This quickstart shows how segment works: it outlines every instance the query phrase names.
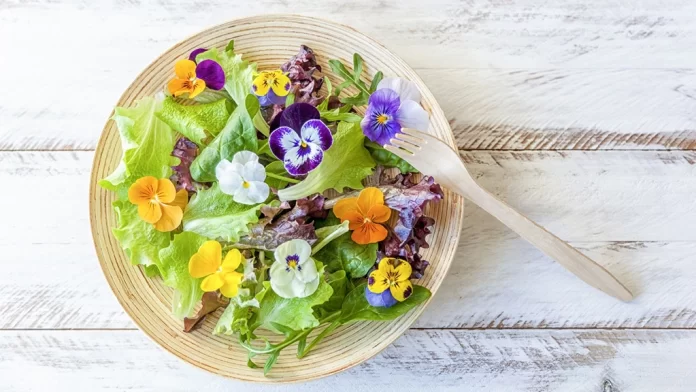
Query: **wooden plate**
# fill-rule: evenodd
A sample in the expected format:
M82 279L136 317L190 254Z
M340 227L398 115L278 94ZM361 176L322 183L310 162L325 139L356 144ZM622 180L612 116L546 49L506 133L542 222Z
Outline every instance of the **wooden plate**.
M200 329L190 334L182 332L182 323L171 315L171 289L163 286L161 280L146 277L141 268L132 266L111 232L116 222L111 206L116 195L99 187L96 182L107 175L117 166L122 154L116 125L111 121L107 121L96 150L90 184L90 213L92 232L98 257L107 280L120 303L136 324L158 344L173 354L198 367L223 376L247 381L270 382L293 382L310 380L336 373L358 364L377 354L405 332L423 310L422 306L392 322L361 322L342 327L327 338L304 359L296 359L293 347L289 347L280 357L269 377L264 377L261 370L248 368L246 354L238 345L235 336L213 336L211 332L221 311L208 318ZM235 50L249 60L258 63L260 69L276 68L297 52L301 43L313 48L325 73L337 84L327 64L328 59L340 59L347 65L352 64L352 53L358 53L365 59L366 77L380 70L387 76L398 76L416 82L423 96L422 104L431 114L430 132L454 146L454 139L447 120L432 94L414 71L400 59L378 43L353 29L317 18L283 15L239 19L206 30L174 46L146 68L126 90L117 105L130 107L139 99L161 91L173 74L173 65L177 59L184 58L195 48L225 47L229 40L235 39ZM446 275L455 253L462 224L464 205L460 197L446 191L445 201L429 206L426 213L436 219L435 229L429 240L431 247L425 251L424 257L431 262L425 277L418 282L435 293Z

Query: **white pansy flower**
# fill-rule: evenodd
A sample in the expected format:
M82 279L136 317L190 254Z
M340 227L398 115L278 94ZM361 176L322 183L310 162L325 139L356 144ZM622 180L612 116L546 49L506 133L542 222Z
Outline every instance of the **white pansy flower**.
M270 192L270 188L264 181L266 177L266 172L264 166L258 162L259 158L255 153L248 151L240 151L234 155L231 162L225 159L221 160L216 168L216 175L222 192L233 196L234 201L243 204L251 205L263 202L268 198Z
M273 291L281 297L286 298L301 298L306 297L314 293L318 287L320 280L316 266L315 261L310 257L312 249L308 242L300 239L294 239L280 245L274 252L275 260L270 269L270 281Z

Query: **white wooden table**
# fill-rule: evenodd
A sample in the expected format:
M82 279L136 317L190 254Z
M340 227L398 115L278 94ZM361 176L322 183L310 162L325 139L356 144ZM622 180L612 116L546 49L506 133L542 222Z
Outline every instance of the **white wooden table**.
M470 390L493 391L693 391L696 384L696 152L696 5L692 0L650 0L627 2L596 0L419 1L415 0L282 0L136 1L0 0L0 202L0 391L281 391L320 390L345 391ZM605 266L638 296L632 303L620 303L582 283L472 204L468 205L458 256L442 288L413 329L377 357L347 372L305 385L274 387L238 383L208 374L170 356L138 331L116 302L99 269L89 233L87 187L94 147L104 122L118 96L143 67L169 46L202 28L233 18L262 13L305 13L349 24L382 42L412 65L429 85L449 117L463 157L484 186Z

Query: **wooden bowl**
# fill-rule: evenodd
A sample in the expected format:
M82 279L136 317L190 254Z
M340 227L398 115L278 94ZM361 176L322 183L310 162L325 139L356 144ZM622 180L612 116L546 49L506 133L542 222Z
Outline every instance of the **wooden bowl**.
M304 359L296 359L294 347L287 348L273 368L269 377L264 377L261 370L248 368L246 353L232 336L213 336L211 332L222 310L210 315L201 328L191 333L182 333L182 323L171 315L172 290L162 284L161 280L146 277L141 268L132 266L110 230L117 224L111 205L115 198L114 194L99 187L96 182L107 175L117 166L122 154L117 128L113 121L107 121L96 150L90 184L90 213L92 232L98 257L107 280L118 300L139 328L169 352L198 367L223 376L246 381L269 382L291 382L306 381L336 373L358 364L377 354L405 332L423 311L424 305L392 322L359 322L342 327L327 338ZM416 82L423 96L422 104L431 114L430 132L454 146L454 139L447 120L432 94L418 76L407 64L377 42L348 27L316 18L286 15L275 15L239 19L208 29L177 44L150 64L125 91L117 105L130 107L139 99L161 91L173 74L173 66L176 60L187 57L194 48L225 47L229 40L235 39L235 50L249 60L258 63L260 69L276 68L297 52L301 43L313 48L325 73L335 85L339 84L327 64L328 59L340 59L349 67L353 53L359 53L365 60L367 80L379 69L387 76L398 76ZM425 251L424 257L431 262L424 277L417 282L435 293L446 275L455 253L462 224L464 206L462 198L446 191L445 200L429 206L426 213L436 219L435 229L429 240L431 247Z

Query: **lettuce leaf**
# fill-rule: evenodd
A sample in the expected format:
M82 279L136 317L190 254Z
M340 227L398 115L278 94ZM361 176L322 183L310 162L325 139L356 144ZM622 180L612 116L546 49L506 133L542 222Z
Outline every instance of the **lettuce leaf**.
M230 195L224 194L216 183L211 188L199 191L190 201L184 213L183 220L183 227L185 231L193 232L211 239L221 239L225 241L237 242L241 236L249 232L249 224L258 222L258 212L262 204L253 206L235 203Z
M202 297L204 292L200 289L200 283L202 279L195 279L190 276L188 268L189 261L192 255L196 253L200 246L208 239L193 232L184 232L175 235L173 240L169 246L159 251L160 265L160 271L166 286L176 289L172 305L172 310L175 317L182 319L191 315L195 307Z
M351 279L364 277L373 266L377 260L378 243L361 245L354 242L351 238L351 233L345 233L332 241L328 242L322 249L315 253L314 257L325 264L328 271L333 272L344 269Z
M264 282L265 290L256 297L259 298L260 306L256 324L275 332L282 333L288 329L296 331L317 327L319 325L319 321L315 316L312 308L326 302L332 296L333 290L331 286L322 278L316 291L310 296L303 298L293 298L289 299L283 298L274 293L270 287L270 282ZM323 267L318 268L320 277L323 275Z
M220 160L224 159L231 160L235 153L245 150L249 151L256 152L258 148L258 140L256 136L256 130L244 105L237 107L222 130L205 149L204 148L196 159L195 159L190 168L193 179L199 182L212 182L217 180L215 173L215 169Z
M327 226L319 228L315 230L317 238L317 242L313 245L312 250L312 254L316 254L318 252L332 241L336 239L349 231L349 223L351 223L347 220L343 222L343 223L331 226Z
M160 266L159 251L169 245L170 241L170 233L161 232L156 230L153 225L142 220L139 216L137 210L137 206L132 204L126 200L113 202L113 207L117 216L118 226L113 229L113 233L133 265L156 266Z
M241 294L229 300L231 301L219 319L213 331L214 335L231 335L237 332L245 336L249 331L248 322L253 310L259 308L259 304L258 299Z
M317 193L321 193L328 189L333 189L341 193L346 188L363 189L362 181L372 173L375 163L370 154L364 147L364 137L359 123L340 122L334 137L333 146L325 152L322 162L317 169L310 172L304 180L297 184L279 191L278 195L281 200L296 200Z
M153 176L157 178L164 178L169 177L171 170L170 165L171 159L170 155L175 141L175 134L167 124L156 117L156 113L161 109L164 98L164 94L159 94L155 97L146 97L139 100L134 107L129 108L119 107L115 108L112 119L116 122L120 135L123 153L122 159L115 171L98 183L103 187L115 191L117 186L123 183L130 177L132 181L144 176Z
M226 78L225 89L237 106L244 107L245 98L250 92L253 76L256 71L256 64L243 60L241 54L234 54L233 45L227 45L226 49L219 51L216 47L197 55L196 59L199 63L204 60L209 59L213 60L219 63L224 70Z
M181 105L175 101L169 96L163 102L161 111L157 112L157 117L166 123L176 131L195 143L199 146L205 146L205 140L209 135L214 137L224 128L233 110L233 105L227 100L220 100L215 102L190 106Z
M418 173L418 170L411 165L410 164L394 154L386 150L378 144L371 141L366 141L365 146L370 152L377 165L380 165L389 168L397 167L402 174L409 173Z

